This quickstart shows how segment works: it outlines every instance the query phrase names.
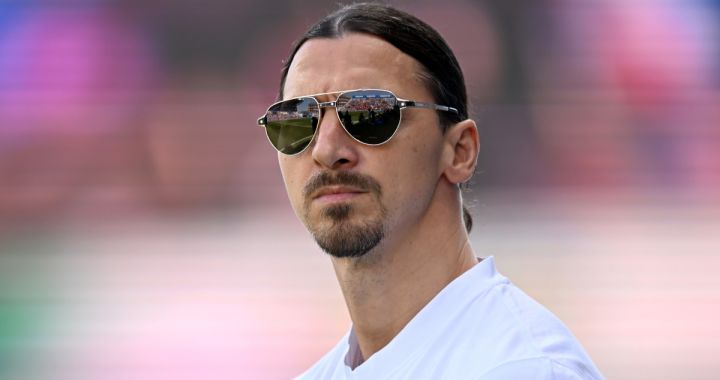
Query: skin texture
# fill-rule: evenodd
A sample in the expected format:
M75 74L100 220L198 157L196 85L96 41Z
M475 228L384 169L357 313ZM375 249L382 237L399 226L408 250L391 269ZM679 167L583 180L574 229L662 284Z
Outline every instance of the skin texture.
M377 245L359 257L332 257L333 265L348 307L362 355L366 359L383 347L447 284L477 263L462 221L461 200L458 184L468 180L474 172L479 146L477 127L471 119L452 125L443 135L435 110L405 108L400 129L388 143L378 146L367 146L354 141L341 127L333 109L325 109L313 143L303 152L295 156L277 155L290 201L298 217L316 237L339 238L353 233L360 234L369 226L380 227L383 236ZM349 34L337 39L313 39L305 43L296 54L289 71L284 90L284 98L362 88L388 89L401 98L434 103L434 99L417 75L421 68L419 63L390 44L378 38L362 34ZM333 177L340 173L362 176L379 185L380 191L347 184L313 187L309 193L307 184L322 176ZM331 211L349 211L342 219ZM330 94L319 101L335 100Z

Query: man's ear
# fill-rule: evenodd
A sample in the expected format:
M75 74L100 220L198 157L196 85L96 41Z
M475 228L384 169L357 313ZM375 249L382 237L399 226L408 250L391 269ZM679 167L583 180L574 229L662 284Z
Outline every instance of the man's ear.
M444 136L443 167L443 174L449 182L456 184L460 184L469 180L475 172L480 145L478 130L475 122L471 119L467 119L449 127Z

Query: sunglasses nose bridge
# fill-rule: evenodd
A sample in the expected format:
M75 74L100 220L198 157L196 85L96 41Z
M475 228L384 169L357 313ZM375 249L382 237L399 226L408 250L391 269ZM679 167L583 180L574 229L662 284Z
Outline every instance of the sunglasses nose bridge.
M345 128L340 119L338 111L338 106L337 101L330 101L326 102L318 102L318 106L321 111L321 114L323 117L325 114L322 110L326 108L334 108L336 116L338 116L338 118L340 125L344 128Z
M322 110L326 108L335 108L337 111L337 102L335 101L331 101L327 102L318 102L318 106L320 110Z
M345 128L337 114L325 113L321 119L315 132L314 141L310 147L312 156L315 162L326 168L337 169L341 167L350 167L356 164L358 160L357 145L355 141ZM326 102L323 107L329 107L334 106L333 102Z
M318 104L320 108L335 107L336 107L337 102L335 101L331 101L327 102L319 102Z
M340 127L343 133L347 133L337 113L337 101L329 101L327 102L318 102L319 109L321 110L321 114L316 134L321 133L321 125L329 123L332 124L337 124L336 127ZM329 116L326 112L322 111L328 108L334 108L334 115Z

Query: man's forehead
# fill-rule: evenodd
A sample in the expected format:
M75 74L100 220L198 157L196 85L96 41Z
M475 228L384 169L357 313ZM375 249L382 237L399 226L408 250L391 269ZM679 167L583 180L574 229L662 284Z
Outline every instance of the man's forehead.
M382 88L403 93L406 87L420 84L417 75L420 65L416 60L382 39L370 35L353 33L339 38L320 38L312 39L304 43L294 57L287 75L284 94L285 98L317 93L326 93L358 88Z

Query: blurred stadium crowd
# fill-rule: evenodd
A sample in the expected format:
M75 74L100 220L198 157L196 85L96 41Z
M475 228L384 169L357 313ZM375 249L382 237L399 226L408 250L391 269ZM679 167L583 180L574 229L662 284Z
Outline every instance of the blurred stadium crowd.
M72 1L0 1L0 233L51 226L61 220L111 216L115 218L152 213L196 214L221 210L242 210L244 205L283 200L273 153L254 121L275 98L280 67L292 41L308 24L335 6L333 1L275 2L242 0L176 1L102 0ZM601 1L539 0L535 1L457 1L441 5L429 1L395 2L436 26L457 52L467 78L472 111L481 123L482 156L474 188L668 189L712 198L720 180L720 1Z

